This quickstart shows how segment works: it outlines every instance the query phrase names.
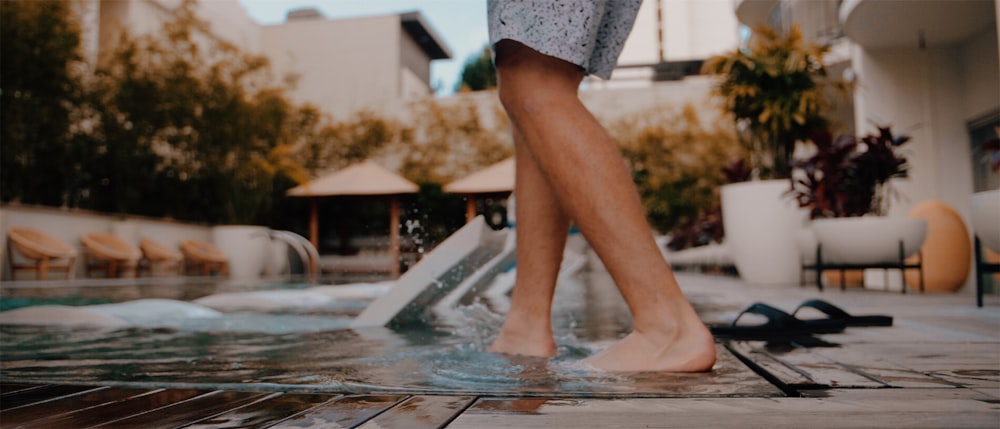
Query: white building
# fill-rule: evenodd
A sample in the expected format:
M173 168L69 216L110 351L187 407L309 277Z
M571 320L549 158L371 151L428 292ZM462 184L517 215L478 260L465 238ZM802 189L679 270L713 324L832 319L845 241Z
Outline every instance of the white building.
M734 49L739 45L739 27L730 0L644 0L631 33L619 58L619 66L613 74L611 82L592 78L588 79L586 89L603 89L625 87L651 87L656 81L675 80L698 73L703 60Z
M380 110L406 100L431 96L430 61L452 57L449 49L421 14L416 12L348 19L326 19L317 10L307 9L290 12L284 24L260 25L249 16L237 0L203 0L197 3L197 16L209 23L212 32L247 52L264 54L268 57L277 76L295 76L296 85L291 95L295 101L311 103L335 117L342 118L362 109ZM94 64L102 51L112 46L120 29L124 27L136 34L148 34L160 31L163 23L180 4L182 0L85 0L82 17L84 56Z
M993 0L930 0L908 1L852 0L734 0L733 5L740 22L749 26L764 24L780 29L797 22L807 37L834 45L833 68L854 80L853 109L854 127L859 134L874 130L875 125L891 125L896 132L913 136L907 147L911 169L910 179L895 185L907 199L894 204L892 212L905 214L923 200L940 199L969 219L969 197L974 192L998 187L998 180L973 153L973 147L992 135L993 127L1000 125L1000 68L997 21L1000 14L1000 2Z

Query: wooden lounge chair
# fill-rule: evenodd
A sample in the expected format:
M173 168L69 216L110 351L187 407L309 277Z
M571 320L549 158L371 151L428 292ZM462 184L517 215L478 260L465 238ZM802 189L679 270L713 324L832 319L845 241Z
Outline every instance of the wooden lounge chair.
M65 271L67 280L73 277L77 251L70 245L56 238L31 228L15 227L9 229L7 237L8 254L12 277L16 277L16 272L20 270L34 271L38 280L46 280L49 270L58 271ZM31 262L20 262L15 259L13 249Z
M212 244L201 240L184 240L180 242L180 249L184 257L184 268L185 273L190 274L194 273L208 276L217 273L224 276L228 275L228 258L219 248Z
M104 233L87 233L80 238L84 248L84 255L86 263L86 269L89 276L94 271L103 271L108 278L117 277L129 273L135 277L139 259L143 256L141 251L131 244L112 234Z
M156 276L158 271L164 273L176 274L179 272L184 256L179 250L165 245L148 237L141 237L140 242L140 248L143 255L143 259L140 263L140 267L148 269L150 276Z

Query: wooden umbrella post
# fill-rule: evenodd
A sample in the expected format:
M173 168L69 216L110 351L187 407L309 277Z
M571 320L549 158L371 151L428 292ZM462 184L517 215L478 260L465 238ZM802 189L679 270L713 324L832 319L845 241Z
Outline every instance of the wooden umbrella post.
M400 236L399 232L400 212L400 204L397 196L391 196L391 203L390 226L390 252L392 256L390 264L390 273L393 278L398 278L400 271Z
M319 220L318 211L318 205L317 198L310 198L310 223L309 225L310 241L314 248L317 249L319 248L318 243L319 239L318 224Z
M466 221L471 222L476 216L476 200L475 196L471 195L466 195Z

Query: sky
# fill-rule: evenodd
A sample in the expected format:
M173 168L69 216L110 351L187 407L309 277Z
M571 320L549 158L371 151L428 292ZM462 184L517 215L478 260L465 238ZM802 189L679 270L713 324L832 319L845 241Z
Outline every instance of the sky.
M259 23L264 25L283 23L288 11L305 7L316 7L327 19L381 15L414 11L420 11L426 21L444 42L452 54L452 60L436 60L432 62L431 77L431 84L438 88L438 94L443 95L452 93L464 63L469 57L479 54L488 41L486 17L486 0L239 0L249 15Z

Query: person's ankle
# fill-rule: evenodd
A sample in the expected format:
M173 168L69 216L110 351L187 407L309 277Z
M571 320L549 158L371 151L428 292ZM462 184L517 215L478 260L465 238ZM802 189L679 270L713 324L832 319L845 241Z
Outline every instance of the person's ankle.
M550 325L546 324L542 326L534 327L520 324L516 323L505 323L500 332L489 348L491 352L515 355L546 357L555 356L556 346Z
M633 320L633 329L639 333L664 338L675 338L679 336L695 333L705 330L707 331L703 323L692 310L681 308L676 308L672 310L647 314L637 315Z

